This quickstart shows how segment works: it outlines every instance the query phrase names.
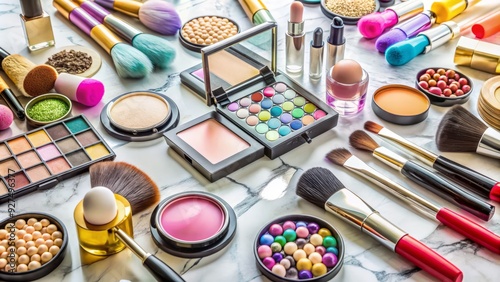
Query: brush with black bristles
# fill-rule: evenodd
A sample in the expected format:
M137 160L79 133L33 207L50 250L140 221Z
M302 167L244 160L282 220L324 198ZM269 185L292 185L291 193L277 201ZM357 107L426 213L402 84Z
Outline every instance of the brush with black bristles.
M342 166L382 188L403 201L420 212L430 215L446 226L495 253L500 254L500 237L489 230L458 214L445 207L440 207L428 200L416 194L385 176L381 173L369 166L360 159L353 155L347 149L341 148L333 150L327 154L327 159L333 163Z
M365 132L361 130L357 130L350 135L349 139L350 145L357 149L372 152L373 156L389 166L399 171L405 176L414 182L454 204L483 220L488 221L494 214L495 210L494 206L478 198L474 195L466 191L461 187L450 182L422 166L395 153L387 148L381 146Z
M444 175L455 182L460 184L471 191L483 197L487 198L500 203L500 182L482 174L474 170L435 153L429 151L409 141L390 130L372 121L368 121L364 124L364 128L369 131L376 134L380 137L415 157Z
M317 167L305 171L301 176L297 184L296 193L297 195L335 215L349 224L360 230L430 274L442 281L462 281L463 275L459 269L440 255L393 224L382 216L359 197L344 186L335 176L332 172L324 168Z
M158 187L148 175L133 165L123 162L117 162L108 161L96 163L89 167L89 171L92 187L103 187L115 194L122 196L131 204L132 214L140 212L157 203L160 199L160 195ZM143 264L154 277L159 281L184 282L183 278L157 257L147 252L139 246L135 240L124 231L114 225L108 232L113 232L120 241L125 245L136 255L140 258ZM109 202L108 208L114 204ZM85 198L84 200L84 215L85 213Z
M478 118L461 106L457 105L449 110L442 119L438 127L436 134L436 143L439 150L445 152L476 152L483 155L494 158L500 158L500 133L493 128L489 127Z

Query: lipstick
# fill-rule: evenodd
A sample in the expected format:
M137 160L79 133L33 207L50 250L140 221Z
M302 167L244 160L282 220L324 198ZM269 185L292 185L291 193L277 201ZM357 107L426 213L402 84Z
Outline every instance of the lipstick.
M323 30L319 27L314 30L313 35L313 40L311 41L310 54L310 73L309 75L311 79L318 79L322 76L323 58L323 51L324 47L323 38Z
M288 22L288 27L286 35L285 60L286 58L286 71L292 73L298 73L302 72L303 68L304 60L304 49L305 35L304 30L303 9L303 5L300 1L296 1L291 4L290 9L290 18Z
M436 23L442 23L450 20L460 14L468 8L476 4L482 0L435 0L432 4L431 9L437 16Z
M326 68L327 73L329 73L332 67L339 61L344 59L345 48L345 44L346 40L344 36L344 25L343 20L339 17L334 17L330 27L330 33L327 39L327 43Z
M317 167L308 170L302 174L297 184L296 193L297 195L335 215L345 222L371 237L386 247L403 257L441 281L462 281L463 277L463 273L457 267L434 251L393 224L382 216L379 212L375 210L359 197L344 186L335 176L332 172L324 168Z
M381 35L376 41L375 46L379 52L384 53L391 46L397 43L413 37L419 33L430 28L434 24L436 19L436 15L431 11L427 10L402 23L397 25L393 28L387 32Z

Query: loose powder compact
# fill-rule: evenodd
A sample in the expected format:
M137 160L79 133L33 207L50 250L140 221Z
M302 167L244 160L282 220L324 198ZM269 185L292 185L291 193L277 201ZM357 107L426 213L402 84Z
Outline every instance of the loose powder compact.
M229 204L219 197L209 193L201 192L188 192L176 194L165 199L156 207L151 216L151 225L150 229L154 241L160 248L166 252L179 257L190 258L197 258L209 256L218 252L228 245L234 237L237 226L237 218L235 212Z
M154 139L162 136L162 133L176 126L179 119L179 111L174 101L170 98L164 95L153 92L142 91L126 93L115 98L108 103L101 112L101 122L108 133L117 138L128 141L145 141Z
M341 18L345 24L356 25L359 19L364 16L378 11L380 9L380 5L379 0L321 0L321 9L324 14L329 18L333 18L337 16Z
M429 108L431 104L429 99L426 95L412 87L396 84L384 86L376 90L373 95L372 104L372 108L376 115L385 120L396 124L405 125L409 125L421 122L427 118Z
M337 124L338 114L322 101L276 69L276 23L269 22L259 25L225 40L202 49L203 64L195 66L181 73L181 80L189 88L206 101L207 105L214 105L216 110L179 126L165 133L165 138L169 146L210 181L215 181L258 159L264 155L273 159L305 143L310 143L313 138L329 130Z
M190 20L184 24L182 28L179 31L179 39L182 45L191 51L200 52L202 48L216 43L233 36L239 33L239 27L236 22L228 18L220 16L202 16Z

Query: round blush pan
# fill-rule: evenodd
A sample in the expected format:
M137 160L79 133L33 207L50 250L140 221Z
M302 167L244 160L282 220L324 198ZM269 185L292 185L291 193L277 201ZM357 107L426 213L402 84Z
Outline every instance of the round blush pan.
M236 216L233 209L227 203L217 196L208 193L198 192L188 192L174 195L162 201L154 210L151 217L151 233L156 244L163 250L177 256L191 258L208 256L224 248L233 239L236 229Z
M414 88L404 85L394 84L381 87L374 92L372 102L372 108L376 115L385 120L396 124L405 125L410 125L426 120L430 106L430 100L426 95Z

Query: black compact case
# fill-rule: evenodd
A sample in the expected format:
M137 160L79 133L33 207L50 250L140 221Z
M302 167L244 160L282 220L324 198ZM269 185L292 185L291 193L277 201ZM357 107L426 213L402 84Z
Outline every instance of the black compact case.
M257 26L218 43L202 49L202 64L191 68L181 73L181 80L186 86L206 101L207 105L216 107L212 116L222 123L230 123L231 127L236 126L238 132L234 131L239 137L252 144L257 140L264 148L264 154L273 159L305 143L310 143L312 139L336 126L338 119L338 114L322 101L284 74L276 71L277 44L276 33L276 23L268 22ZM217 177L207 176L210 169L199 169L199 165L205 167L203 157L177 137L177 133L205 120L208 116L203 116L164 134L169 145L209 179L213 181L223 176ZM224 174L234 171L256 159L258 149L236 164L234 161L225 165ZM192 158L193 154L202 159Z

